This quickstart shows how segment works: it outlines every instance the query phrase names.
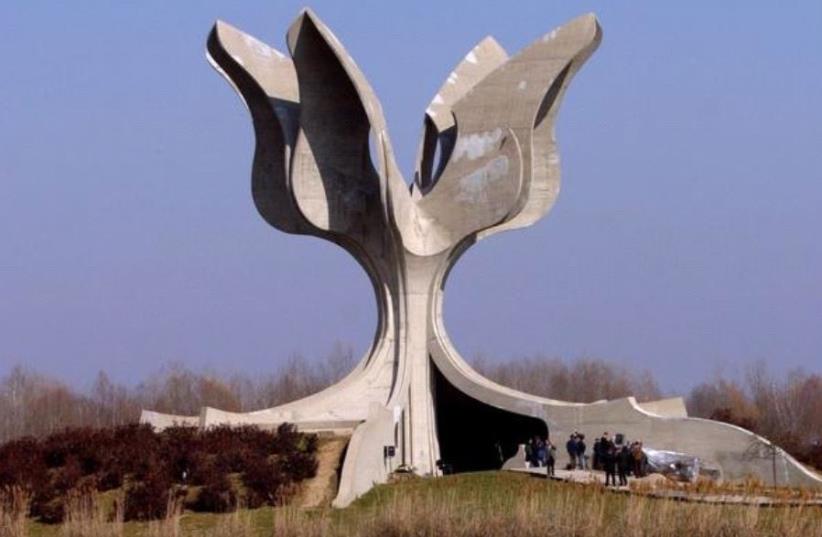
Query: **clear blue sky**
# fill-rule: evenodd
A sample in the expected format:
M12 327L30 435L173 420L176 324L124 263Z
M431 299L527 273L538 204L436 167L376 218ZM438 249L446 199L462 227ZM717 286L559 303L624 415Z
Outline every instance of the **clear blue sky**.
M453 340L465 356L482 352L500 359L535 353L572 358L588 355L654 370L667 389L681 390L723 368L763 359L778 371L800 366L818 371L822 362L822 166L822 2L471 2L316 2L311 6L333 28L368 77L382 101L403 171L412 170L423 109L454 65L480 38L492 33L510 53L577 14L596 11L605 32L601 47L572 84L558 120L558 136L563 159L563 191L554 210L534 228L495 236L471 249L454 270L446 294L446 323ZM338 340L351 343L357 354L366 350L376 325L375 305L365 275L342 250L321 240L287 235L268 227L254 210L250 194L251 123L241 102L204 60L204 43L211 24L219 17L284 50L284 32L303 4L296 2L19 2L0 3L4 73L0 85L0 375L19 362L82 385L103 368L120 381L137 381L170 360L227 371L267 372L293 352L321 356Z

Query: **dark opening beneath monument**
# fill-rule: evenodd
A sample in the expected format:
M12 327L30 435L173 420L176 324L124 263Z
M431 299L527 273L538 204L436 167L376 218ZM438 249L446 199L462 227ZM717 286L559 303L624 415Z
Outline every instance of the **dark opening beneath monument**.
M453 473L500 469L504 462L516 454L519 445L536 435L547 438L548 432L547 426L542 420L499 409L481 402L467 395L448 382L432 362L437 429L443 471Z

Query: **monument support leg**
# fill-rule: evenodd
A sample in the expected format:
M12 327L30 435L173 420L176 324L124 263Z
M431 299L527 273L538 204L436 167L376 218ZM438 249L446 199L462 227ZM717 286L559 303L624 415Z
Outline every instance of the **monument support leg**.
M401 408L403 413L402 426L404 430L400 436L405 442L400 446L404 462L421 475L437 474L436 462L439 458L439 449L436 433L436 419L434 408L432 375L428 344L431 336L430 319L432 308L433 286L437 276L438 259L421 257L406 254L398 268L401 273L399 280L401 284L397 294L397 301L401 312L396 345L396 369L398 373L388 406Z

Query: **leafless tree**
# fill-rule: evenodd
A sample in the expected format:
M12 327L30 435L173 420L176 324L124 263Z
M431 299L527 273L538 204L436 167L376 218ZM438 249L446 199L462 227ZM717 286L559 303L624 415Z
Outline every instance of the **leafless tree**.
M598 400L634 396L641 401L657 399L661 397L661 392L651 373L646 370L636 371L598 359L586 358L567 362L560 359L541 356L525 357L503 362L493 362L485 356L481 355L474 359L472 365L480 373L496 382L524 392L555 399L577 402L592 402Z
M18 366L0 379L0 442L26 435L40 436L70 426L91 426L102 427L137 421L142 407L177 414L197 414L203 405L234 411L251 411L282 404L314 393L340 379L355 366L354 354L350 346L338 343L319 361L295 353L278 369L267 375L221 375L211 372L196 372L179 364L168 365L133 388L113 382L103 371L99 373L88 391L80 391L54 379ZM686 400L691 415L728 421L762 434L793 454L822 466L822 376L798 370L782 376L774 376L762 363L753 365L741 380L720 376L693 387ZM657 399L662 394L651 372L633 369L592 358L570 361L538 355L501 362L478 354L472 364L479 372L497 382L528 393L567 401L588 402L634 395L641 401Z

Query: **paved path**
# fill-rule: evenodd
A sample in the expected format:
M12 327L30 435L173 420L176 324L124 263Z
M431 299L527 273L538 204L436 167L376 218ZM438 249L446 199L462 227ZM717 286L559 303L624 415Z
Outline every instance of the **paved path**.
M727 494L702 494L688 491L665 488L659 488L645 492L632 491L629 487L612 487L608 489L618 493L629 494L633 493L656 498L695 502L718 504L747 505L765 507L788 506L815 506L822 507L822 496L818 495L810 499L789 498L785 499L761 495L756 496ZM551 479L573 483L585 484L598 483L605 484L605 472L582 470L571 470L557 469ZM508 471L528 474L543 478L547 477L547 468L509 468ZM629 477L629 484L633 479Z
M584 470L572 470L556 469L552 479L562 481L587 484L597 482L605 484L605 476L604 472ZM508 469L515 472L526 473L537 476L543 477L547 477L547 468L512 468ZM627 490L629 487L614 487L617 489L622 489Z

